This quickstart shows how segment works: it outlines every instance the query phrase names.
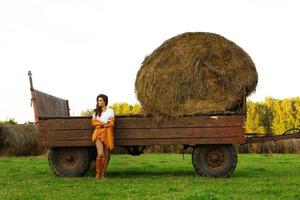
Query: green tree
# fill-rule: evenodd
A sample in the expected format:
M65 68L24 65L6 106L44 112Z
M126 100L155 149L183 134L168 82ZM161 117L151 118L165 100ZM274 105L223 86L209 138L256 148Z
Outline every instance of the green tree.
M113 109L116 115L125 114L140 114L142 113L142 109L141 105L136 103L137 104L129 104L125 102L121 102L123 103L115 103L109 107ZM92 116L93 112L94 112L93 109L89 109L81 112L81 116Z
M270 128L269 121L269 112L268 108L264 103L258 102L253 102L249 101L247 104L247 113L245 126L246 128L246 132L258 133L262 134L266 134Z
M296 114L295 119L296 119L295 122L295 127L300 128L300 97L296 98L295 99L295 104L294 102L295 112L295 116Z
M267 97L264 102L255 102L247 101L247 116L245 125L246 129L246 132L263 133L277 134L281 134L286 131L293 128L300 128L300 97L294 98L290 98L279 100L280 99L275 99L271 97Z
M93 109L88 109L84 111L82 111L80 115L83 116L92 116L92 115L94 111Z
M14 118L9 118L9 119L4 121L0 121L0 124L9 124L14 125L18 124L15 120Z
M140 104L129 104L125 102L121 103L116 103L111 106L114 110L116 115L121 114L138 114L142 113L142 108Z
M291 98L289 99L277 100L274 105L274 118L272 124L272 131L276 134L280 134L290 129L295 128L299 128L300 121L299 116L300 114L299 109L300 99L298 98Z

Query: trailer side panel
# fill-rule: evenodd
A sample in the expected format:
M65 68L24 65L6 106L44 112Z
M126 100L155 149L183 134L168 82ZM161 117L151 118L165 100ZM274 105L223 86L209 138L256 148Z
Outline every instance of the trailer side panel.
M241 115L235 115L231 116L203 116L183 117L175 119L169 119L158 121L151 118L135 117L116 117L115 136L115 144L120 146L139 145L170 144L187 144L191 145L196 144L240 144L245 142L245 135L243 126L244 122L244 117ZM45 118L39 120L39 140L42 146L52 147L57 146L94 146L91 140L93 129L90 122L91 119L87 117L65 117L63 118Z

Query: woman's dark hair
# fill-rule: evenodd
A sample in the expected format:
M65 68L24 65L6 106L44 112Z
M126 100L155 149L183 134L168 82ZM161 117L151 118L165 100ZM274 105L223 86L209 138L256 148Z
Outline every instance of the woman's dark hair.
M101 97L105 103L106 107L108 104L108 98L107 96L103 94L99 94L96 99L96 108L94 110L96 118L97 116L101 116L102 110L103 109L99 106L98 105L98 98Z

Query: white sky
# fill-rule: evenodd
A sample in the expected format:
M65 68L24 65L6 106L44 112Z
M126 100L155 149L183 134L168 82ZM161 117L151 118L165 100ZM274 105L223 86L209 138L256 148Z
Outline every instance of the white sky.
M30 105L30 93L27 72L32 70L34 87L44 92L69 100L72 115L79 115L81 111L94 108L96 96L100 93L108 94L110 103L120 102L137 103L134 89L134 85L136 74L145 56L150 53L167 39L184 32L212 32L220 34L236 43L250 55L256 65L259 76L258 90L249 99L256 101L262 101L267 96L278 98L293 97L300 96L299 84L300 50L300 32L299 28L300 12L300 0L294 0L181 0L71 0L0 0L0 65L1 69L0 86L1 97L0 104L0 120L15 118L18 122L33 121L33 109Z

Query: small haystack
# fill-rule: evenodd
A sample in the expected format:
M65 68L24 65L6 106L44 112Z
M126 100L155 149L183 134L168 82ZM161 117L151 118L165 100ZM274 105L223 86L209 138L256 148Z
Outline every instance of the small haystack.
M1 128L0 133L0 155L13 156L37 155L41 154L41 150L38 144L37 137L37 131L34 125L5 125Z
M255 66L249 55L234 43L219 35L211 33L196 32L194 33L185 33L172 38L166 41L150 55L146 57L137 75L135 85L136 95L142 106L145 114L152 114L158 116L171 116L190 115L200 113L228 111L238 105L245 94L246 96L252 93L256 88L258 77Z
M260 142L255 143L251 143L239 146L239 152L242 153L262 153L266 154L277 153L299 153L300 151L300 139L296 138L292 139L290 139L274 141L268 141L260 143Z

